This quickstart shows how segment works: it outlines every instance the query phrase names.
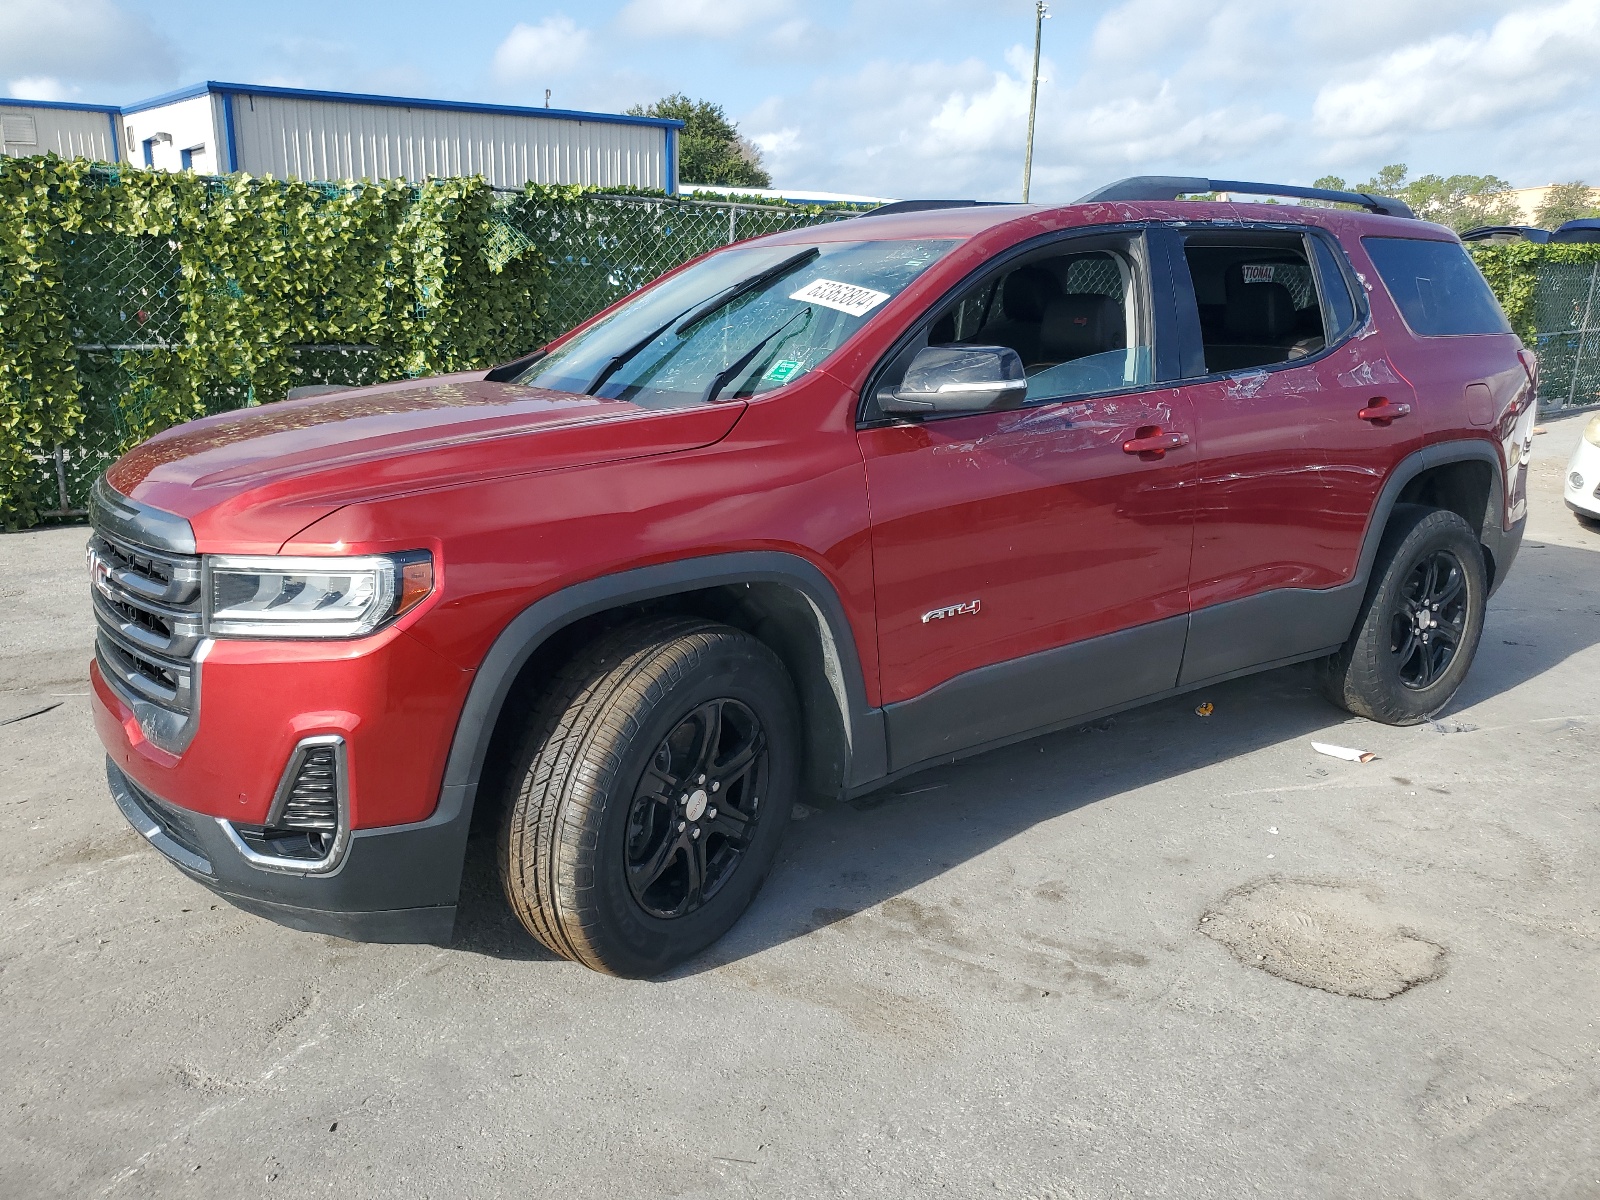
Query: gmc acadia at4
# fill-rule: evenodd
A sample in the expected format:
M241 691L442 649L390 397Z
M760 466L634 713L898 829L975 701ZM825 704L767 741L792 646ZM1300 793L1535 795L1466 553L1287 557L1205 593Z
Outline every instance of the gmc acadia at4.
M1233 676L1316 659L1330 699L1354 713L1391 724L1419 722L1448 703L1474 658L1489 595L1510 568L1522 535L1535 367L1455 236L1381 197L1194 179L1137 178L1060 208L921 202L730 246L682 266L534 354L490 371L394 383L211 416L163 433L125 455L96 486L89 555L98 632L92 696L112 794L129 820L179 868L242 907L295 927L378 941L449 939L473 812L497 822L504 894L531 934L555 952L618 975L654 975L699 952L731 927L764 880L796 800L854 796L921 768ZM1296 195L1355 207L1273 206L1178 199L1208 190Z

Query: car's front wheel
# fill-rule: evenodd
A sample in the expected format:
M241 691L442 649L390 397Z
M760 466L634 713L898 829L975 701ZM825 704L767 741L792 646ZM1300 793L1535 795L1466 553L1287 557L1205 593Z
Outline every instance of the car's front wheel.
M1459 514L1447 511L1408 505L1396 507L1375 562L1372 581L1351 638L1340 651L1323 662L1324 691L1332 701L1357 715L1392 725L1417 724L1442 710L1459 688L1472 662L1481 635L1488 592L1485 562L1475 532Z
M711 945L741 916L767 875L791 812L798 775L799 716L793 688L781 661L759 640L730 627L696 619L668 618L631 624L601 639L567 666L535 713L513 762L499 855L505 895L530 933L554 952L610 974L641 977L660 974Z

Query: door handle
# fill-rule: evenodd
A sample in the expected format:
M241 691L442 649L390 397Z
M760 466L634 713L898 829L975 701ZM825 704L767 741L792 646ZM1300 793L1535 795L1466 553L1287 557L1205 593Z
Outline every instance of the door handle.
M1159 426L1146 426L1137 428L1135 437L1125 441L1122 448L1125 453L1139 456L1143 461L1156 461L1162 459L1167 451L1181 449L1189 444L1190 438L1185 432L1163 433Z
M1391 404L1386 397L1376 397L1369 404L1358 412L1358 417L1380 427L1387 427L1396 419L1402 418L1411 414L1412 409L1409 403Z

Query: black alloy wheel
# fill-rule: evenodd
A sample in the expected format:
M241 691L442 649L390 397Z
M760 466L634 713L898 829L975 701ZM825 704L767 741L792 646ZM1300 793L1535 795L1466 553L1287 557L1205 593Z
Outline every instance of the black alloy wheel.
M1391 649L1398 660L1399 681L1407 688L1418 692L1431 686L1445 674L1461 646L1466 631L1468 591L1466 569L1452 550L1438 549L1417 562L1402 585L1391 623Z
M792 681L775 651L749 633L702 618L680 616L647 618L616 627L581 649L550 679L506 765L504 811L498 851L507 900L528 931L554 953L615 975L654 977L697 955L724 934L748 907L772 866L799 790L802 773L801 714Z
M1346 645L1318 665L1323 689L1330 700L1356 715L1394 725L1412 725L1434 716L1448 705L1466 677L1481 637L1489 593L1488 562L1476 530L1455 511L1397 504L1387 524L1372 569L1368 589Z
M653 917L668 920L693 914L720 891L740 865L757 830L769 767L765 730L751 708L732 698L717 698L696 707L662 740L635 788L628 817L625 856L629 888L638 904Z

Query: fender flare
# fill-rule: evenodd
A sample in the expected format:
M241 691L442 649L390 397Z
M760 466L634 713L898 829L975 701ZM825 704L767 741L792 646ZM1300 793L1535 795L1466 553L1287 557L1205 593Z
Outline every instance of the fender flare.
M868 707L861 661L847 615L836 590L822 570L800 555L776 551L745 551L696 557L597 577L559 590L529 605L507 624L479 665L458 719L444 773L437 816L442 819L469 818L494 730L517 676L538 648L562 629L582 619L627 604L720 586L763 583L785 586L807 599L815 619L830 686L849 748L849 785L886 774L887 757L881 710Z
M1426 471L1458 462L1482 462L1490 468L1489 494L1479 530L1480 542L1495 564L1495 584L1503 579L1516 547L1506 553L1506 543L1514 537L1504 529L1504 467L1497 443L1484 438L1467 438L1426 445L1411 453L1393 470L1380 493L1364 536L1360 558L1352 581L1364 595L1381 542L1394 508L1406 486Z

